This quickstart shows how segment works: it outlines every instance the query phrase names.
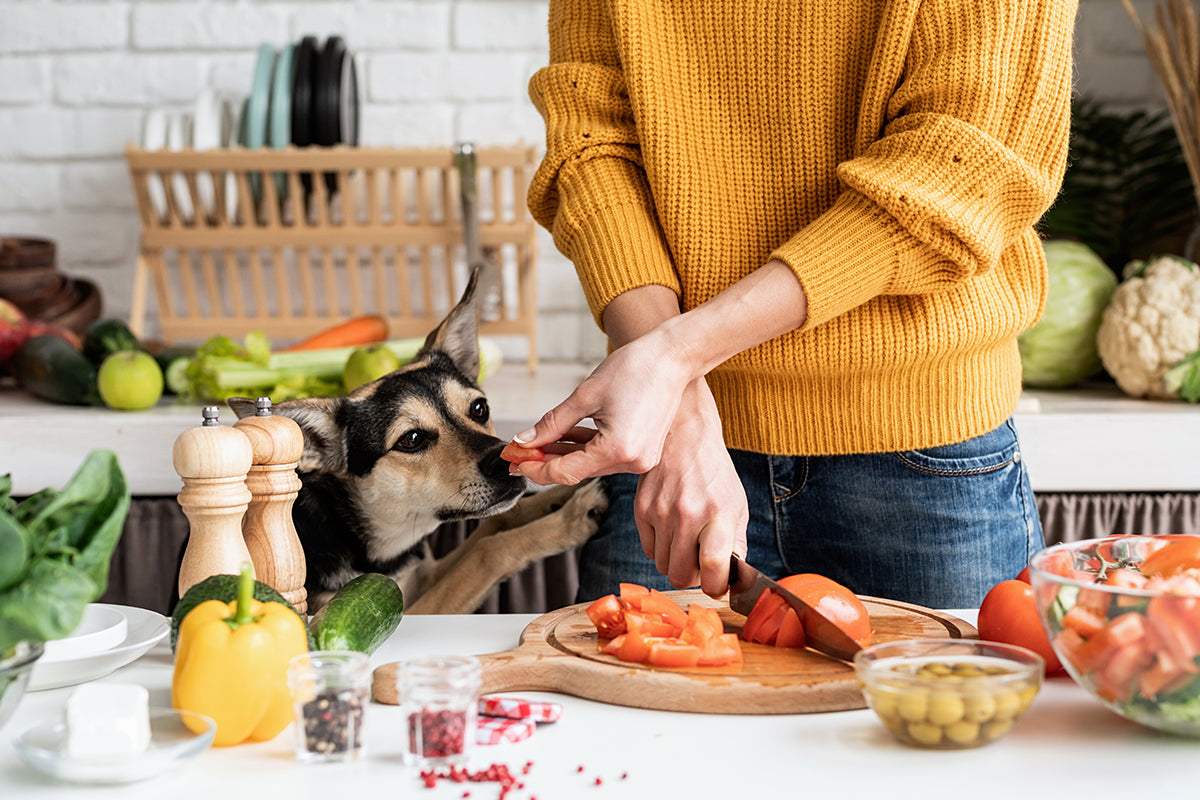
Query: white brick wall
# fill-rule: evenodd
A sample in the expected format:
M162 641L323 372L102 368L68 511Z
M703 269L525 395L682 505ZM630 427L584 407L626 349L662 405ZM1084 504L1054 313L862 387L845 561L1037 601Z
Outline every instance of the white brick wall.
M50 236L59 242L62 270L98 281L105 294L107 315L127 315L138 229L122 153L125 143L137 138L145 109L155 106L186 107L203 87L243 96L249 87L256 46L265 41L279 45L306 35L342 34L357 54L364 97L363 138L367 144L448 145L459 139L494 145L543 141L541 121L525 94L528 78L546 59L546 0L9 0L0 0L0 233ZM1081 0L1077 37L1077 85L1080 92L1127 105L1161 105L1161 90L1119 0ZM543 233L539 248L542 359L598 358L604 344L591 321L571 267ZM1154 0L1135 0L1148 18ZM522 345L515 342L509 355L519 359Z

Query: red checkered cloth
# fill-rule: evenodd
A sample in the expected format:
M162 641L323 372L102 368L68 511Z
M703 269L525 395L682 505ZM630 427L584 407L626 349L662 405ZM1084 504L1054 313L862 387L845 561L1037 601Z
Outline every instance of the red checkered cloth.
M531 701L509 697L490 696L479 698L478 713L483 716L522 720L531 720L535 722L553 722L559 720L562 714L562 707L559 703Z
M512 719L497 717L479 717L477 721L476 738L476 743L480 745L493 745L505 742L517 742L532 737L537 724L531 719Z

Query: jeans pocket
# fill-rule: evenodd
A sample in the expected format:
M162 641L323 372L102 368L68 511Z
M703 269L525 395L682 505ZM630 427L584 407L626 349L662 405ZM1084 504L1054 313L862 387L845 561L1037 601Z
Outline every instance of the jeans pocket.
M907 467L921 473L949 477L967 476L984 474L1005 468L1020 461L1019 445L1014 427L1011 420L982 435L956 443L935 447L901 451L894 454L899 461Z

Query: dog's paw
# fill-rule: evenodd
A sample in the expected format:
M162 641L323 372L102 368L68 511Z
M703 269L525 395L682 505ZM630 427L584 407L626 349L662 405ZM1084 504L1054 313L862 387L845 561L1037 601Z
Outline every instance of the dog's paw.
M562 516L566 533L573 541L575 546L582 544L598 531L600 521L608 507L608 498L604 488L604 482L600 480L592 480L578 486L561 508L554 513Z

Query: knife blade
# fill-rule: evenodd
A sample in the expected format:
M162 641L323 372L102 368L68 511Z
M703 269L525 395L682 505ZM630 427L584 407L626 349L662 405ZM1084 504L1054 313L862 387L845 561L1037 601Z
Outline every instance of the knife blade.
M819 611L734 554L730 560L729 603L732 610L748 616L763 591L772 591L784 599L796 612L803 626L808 647L843 661L852 661L854 656L862 647Z

